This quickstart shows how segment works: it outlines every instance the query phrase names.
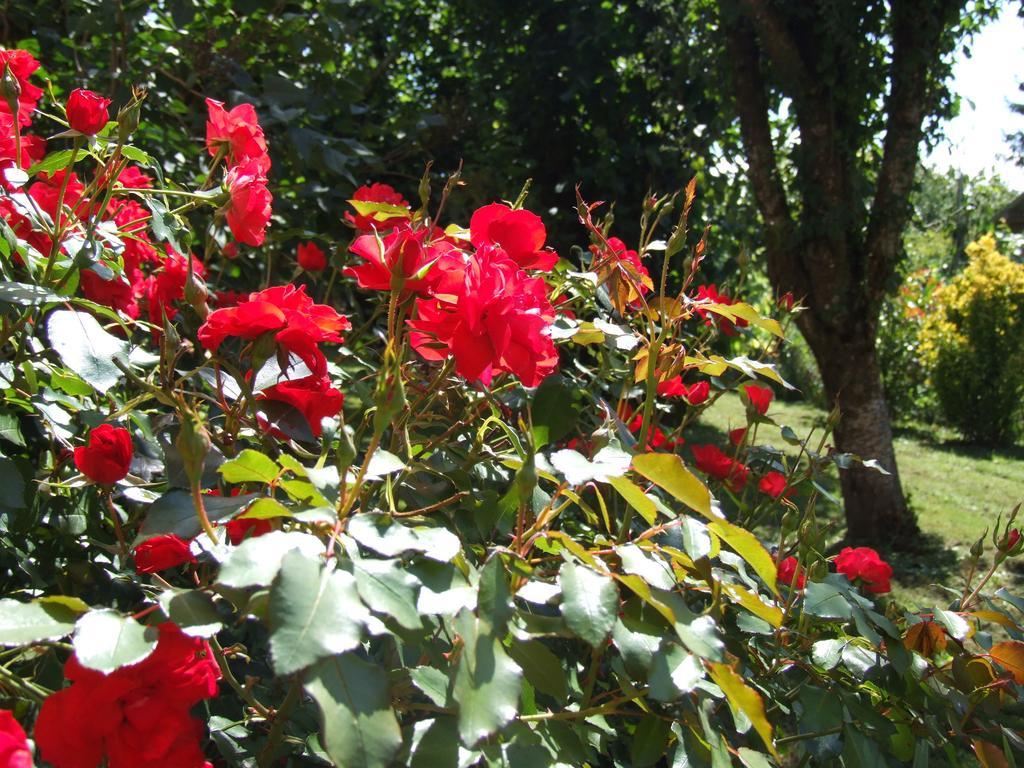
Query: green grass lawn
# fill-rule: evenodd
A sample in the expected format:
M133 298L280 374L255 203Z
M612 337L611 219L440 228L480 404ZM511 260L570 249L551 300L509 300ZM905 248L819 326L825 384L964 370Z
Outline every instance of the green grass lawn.
M1024 500L1024 448L992 451L965 444L941 428L897 429L895 446L902 483L925 537L920 554L891 556L896 573L893 595L910 608L929 608L940 602L944 606L950 599L937 585L961 589L963 576L959 563L986 528L991 529L999 512L1005 516L1018 501ZM737 396L729 394L714 404L688 434L688 442L714 441L723 444L725 430L745 424L744 409ZM789 426L801 437L824 424L827 413L809 404L774 402L769 413L779 425ZM1024 562L1018 572L1005 565L995 582L1024 590ZM784 443L774 426L761 426L757 443L768 443L795 453L797 449ZM834 541L843 536L842 512L839 507L826 504L826 515L834 524ZM828 485L839 498L837 479L833 477ZM884 551L886 542L880 542L878 548Z

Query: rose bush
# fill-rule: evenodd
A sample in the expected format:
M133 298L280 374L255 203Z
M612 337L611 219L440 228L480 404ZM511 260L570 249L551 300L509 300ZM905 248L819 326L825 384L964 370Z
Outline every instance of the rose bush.
M646 200L638 240L627 245L581 196L577 211L587 243L567 256L547 248L545 223L519 200L483 206L463 225L442 217L458 173L438 193L425 175L414 203L382 183L358 190L351 203L352 242L339 243L273 219L272 170L256 110L209 100L204 183L187 190L166 177L161 159L132 144L141 93L110 122L64 131L79 108L98 111L103 100L38 106L37 64L27 52L4 52L0 262L6 282L0 287L0 450L0 646L0 758L24 768L33 736L37 764L56 768L316 765L371 766L927 765L973 753L985 765L1004 765L1022 745L1019 686L1024 683L1023 600L986 589L996 568L1024 547L1012 519L975 543L962 587L930 613L903 613L885 597L892 571L876 551L861 548L830 557L819 516L822 471L862 459L834 452L827 431L801 438L772 417L773 389L788 386L770 362L785 326L700 278L708 241L688 236L687 220L696 189ZM722 396L747 402L747 422L719 443L686 444L689 425ZM294 240L299 270L238 250L277 237ZM722 335L744 344L747 355L721 355ZM671 265L685 276L682 285L667 284Z

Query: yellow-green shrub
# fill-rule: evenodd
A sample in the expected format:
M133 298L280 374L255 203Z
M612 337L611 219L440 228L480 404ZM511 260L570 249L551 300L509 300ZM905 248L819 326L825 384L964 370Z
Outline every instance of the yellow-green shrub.
M988 444L1006 444L1022 433L1024 386L1024 265L1018 264L998 252L994 238L988 234L966 248L969 261L963 272L935 293L935 310L922 327L921 350L930 367L932 382L945 418L971 439Z

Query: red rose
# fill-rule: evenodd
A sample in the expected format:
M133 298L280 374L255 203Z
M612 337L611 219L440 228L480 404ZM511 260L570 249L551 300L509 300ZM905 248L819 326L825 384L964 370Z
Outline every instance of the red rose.
M164 534L148 539L135 547L133 551L136 571L141 574L158 572L179 566L184 564L197 562L195 556L190 552L189 542L173 534Z
M250 104L241 104L228 111L224 109L224 103L207 98L208 116L206 145L211 158L223 149L227 152L228 166L232 167L249 160L254 161L255 166L264 176L269 170L271 165L264 133L259 123L254 107Z
M88 136L94 135L104 128L109 119L108 108L111 101L92 91L81 89L76 89L71 92L67 102L66 112L70 128Z
M691 449L693 453L697 469L712 477L725 482L735 492L741 491L747 482L749 469L743 464L730 458L715 445L694 445Z
M891 566L880 558L879 554L874 549L867 547L850 548L846 547L835 557L835 565L838 572L845 574L851 582L860 579L868 591L877 594L886 593L891 590L890 579L893 573Z
M702 318L707 326L715 324L725 336L737 336L736 327L744 327L748 326L748 321L742 318L736 318L735 322L722 316L702 309L698 305L695 309L697 314ZM736 301L723 292L719 292L715 284L698 286L697 293L693 300L700 302L707 302L725 305L732 305Z
M657 387L658 394L667 397L677 397L681 398L690 405L695 406L707 401L710 391L709 381L704 380L688 385L683 383L681 375L676 377L660 382Z
M784 475L776 471L770 471L759 480L758 490L774 499L778 499L786 489L787 480Z
M74 451L74 461L77 468L93 482L103 485L111 485L124 478L128 473L133 454L132 440L129 431L122 427L116 427L109 424L103 424L89 432L87 445L76 447Z
M26 734L11 712L7 710L0 710L0 768L33 768L32 754L28 746Z
M558 255L553 251L544 249L546 229L540 217L527 210L514 210L500 202L482 207L473 213L470 222L471 243L478 249L487 245L498 246L523 269L550 271L558 260Z
M134 319L139 317L139 309L133 286L120 277L115 276L109 280L104 279L91 269L81 269L80 274L80 285L83 295L91 301L119 310Z
M352 199L358 201L380 203L401 208L409 209L410 205L401 194L394 190L390 185L382 183L375 183L370 185L359 187L355 192ZM344 219L361 232L385 231L410 218L408 214L391 216L381 213L371 216L365 216L359 213L353 214L345 212Z
M781 561L778 566L777 573L777 578L778 582L788 587L799 589L803 589L806 583L806 579L803 569L799 567L798 562L796 557L790 556Z
M271 531L271 525L269 520L254 518L237 518L226 523L224 527L230 543L237 546L246 539L261 536Z
M316 375L326 372L326 360L317 345L322 342L340 343L342 339L340 332L351 328L349 321L329 306L316 304L305 292L305 288L285 284L249 294L248 298L234 306L216 310L210 314L198 331L198 337L205 349L216 350L226 338L231 337L253 340L266 333L275 332L275 338L280 347L299 356Z
M263 400L270 400L287 403L301 412L309 424L313 437L319 437L322 433L322 419L326 417L334 417L340 412L344 399L343 394L331 386L329 378L325 375L319 376L315 374L300 379L281 382L265 389L260 393L258 399Z
M166 622L159 626L159 638L155 650L143 661L105 674L83 667L72 654L65 666L65 676L72 684L46 698L40 710L34 734L42 759L56 768L94 768L105 760L110 768L208 768L200 743L204 727L188 713L200 701L216 695L220 671L206 641L183 634L176 625Z
M641 446L671 451L686 442L683 438L675 440L669 438L665 432L653 424L649 431L647 446ZM626 406L627 410L623 417L630 432L637 435L642 431L643 415L642 411L637 411L634 415L630 406Z
M26 169L43 159L46 153L46 138L26 134L20 136L20 159L18 156L18 143L15 139L13 117L0 111L0 186L13 192L18 188L9 182L4 173L6 169L16 167Z
M528 387L535 387L557 368L558 355L548 332L555 315L547 296L547 287L542 279L529 277L499 250L485 247L462 264L461 286L451 286L459 294L416 301L410 343L419 354L430 361L454 357L456 371L467 380L489 384L496 373L513 373Z
M20 92L18 99L18 121L20 126L24 127L30 125L32 119L32 115L43 92L41 88L30 83L29 78L35 70L39 68L40 64L28 51L17 49L12 50L0 50L0 77L6 68L15 78L19 84ZM0 114L11 115L10 107L5 99L0 99Z
M299 244L297 248L297 260L300 267L307 272L318 272L323 270L327 265L326 253L313 242Z
M778 307L787 311L792 311L795 301L793 293L790 291L779 296L777 303Z
M359 236L350 247L351 252L362 259L364 263L344 268L344 274L356 278L359 287L370 290L391 291L393 274L402 279L402 294L417 293L425 296L432 287L444 293L444 288L434 285L434 273L440 270L454 268L461 271L455 282L461 283L463 272L461 254L454 254L455 247L445 239L430 242L431 232L425 229L413 230L404 224L399 224L392 232L381 238L375 233ZM450 253L456 260L445 260L444 264L439 264L439 258Z
M261 246L265 239L265 232L271 218L273 197L267 186L267 179L257 160L248 159L241 162L229 171L224 181L229 191L229 200L226 211L227 223L234 237L243 244L254 246Z
M773 391L767 387L763 387L751 384L744 387L744 391L749 402L756 412L762 415L766 414L773 397Z
M747 431L745 427L734 429L729 431L729 440L731 444L737 447L741 445L746 435Z

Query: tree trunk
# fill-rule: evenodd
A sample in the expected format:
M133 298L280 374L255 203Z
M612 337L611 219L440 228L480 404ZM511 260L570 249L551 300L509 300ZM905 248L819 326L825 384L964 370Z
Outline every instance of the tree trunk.
M874 330L861 329L850 335L839 336L806 328L805 334L816 357L830 404L839 407L840 415L834 434L836 447L840 452L853 454L864 460L875 459L888 475L855 461L839 472L847 526L847 541L854 545L884 545L897 549L913 549L919 538L919 531L914 514L908 507L903 496L892 439L892 429L874 345Z

